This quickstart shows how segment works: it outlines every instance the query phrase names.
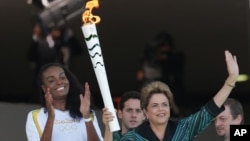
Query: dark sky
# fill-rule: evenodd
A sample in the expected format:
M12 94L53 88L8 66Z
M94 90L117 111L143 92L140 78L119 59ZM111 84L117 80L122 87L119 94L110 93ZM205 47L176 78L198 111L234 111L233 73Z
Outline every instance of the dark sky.
M249 13L248 8L248 0L215 0L199 1L201 0L178 1L154 0L156 1L138 0L134 1L122 0L101 0L99 9L95 10L96 14L101 15L101 22L97 26L104 57L110 88L113 95L118 95L128 90L138 89L138 85L135 79L135 74L138 67L139 60L144 44L158 32L162 30L166 30L172 34L175 40L177 49L182 51L186 54L185 85L188 92L198 94L208 93L216 91L222 86L227 75L224 58L224 50L228 49L237 55L241 73L249 73L249 61L248 28ZM0 76L1 80L0 93L0 98L5 99L6 97L15 98L26 97L31 94L32 71L29 67L26 57L27 48L31 38L32 30L30 20L35 11L35 8L27 4L25 0L12 0L8 1L1 1L0 7L1 25L0 30L1 44L0 59L1 71ZM93 92L98 92L98 87L91 63L83 39L81 31L81 18L80 15L69 21L68 25L73 29L85 49L84 55L75 59L73 72L76 74L81 82L89 81ZM249 82L238 84L234 92L249 93Z

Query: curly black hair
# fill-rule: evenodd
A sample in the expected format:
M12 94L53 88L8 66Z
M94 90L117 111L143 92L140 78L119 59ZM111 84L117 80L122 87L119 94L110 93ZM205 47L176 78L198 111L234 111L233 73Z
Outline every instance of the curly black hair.
M42 78L43 73L49 68L55 66L62 68L69 82L69 87L70 85L69 91L67 96L66 105L66 109L69 110L70 116L73 118L77 118L82 117L82 115L80 111L80 100L79 96L80 94L84 94L84 89L81 83L80 83L72 72L62 65L58 63L48 63L41 67L41 69L39 70L37 82L38 93L40 94L40 98L41 106L46 108L46 104L44 94L45 96L45 94L41 87L43 83Z

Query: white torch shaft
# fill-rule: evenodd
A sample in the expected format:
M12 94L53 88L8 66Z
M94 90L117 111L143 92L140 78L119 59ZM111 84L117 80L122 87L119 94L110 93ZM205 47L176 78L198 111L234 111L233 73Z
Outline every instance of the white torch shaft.
M104 62L103 60L101 48L98 36L95 24L86 24L82 26L82 30L88 50L93 66L95 72L102 96L104 104L114 116L115 117L114 120L109 123L110 128L111 132L117 131L120 130L119 122L118 121L113 103L110 91L107 77Z

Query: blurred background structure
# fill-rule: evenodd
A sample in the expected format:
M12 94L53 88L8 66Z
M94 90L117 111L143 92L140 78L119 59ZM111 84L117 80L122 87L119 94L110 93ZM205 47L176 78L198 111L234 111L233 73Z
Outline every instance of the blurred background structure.
M101 17L101 21L97 26L109 83L112 96L116 97L128 90L139 89L140 85L136 79L137 71L140 65L140 56L143 51L145 43L152 39L156 34L163 30L168 32L173 36L175 43L175 50L185 53L185 70L184 75L185 99L179 98L180 102L180 107L186 108L183 112L187 114L194 111L211 98L224 82L227 75L226 67L224 57L224 50L228 49L236 55L240 68L240 73L249 75L250 71L249 18L249 0L211 0L201 1L197 0L181 1L174 1L158 0L152 1L138 0L134 1L122 0L100 0L100 7L92 12ZM51 0L47 0L50 4L50 8L46 8L39 0L13 0L11 1L1 1L0 8L1 23L0 30L0 43L1 47L0 56L1 74L0 101L15 104L37 104L36 101L30 101L30 96L34 94L32 90L33 85L33 71L29 66L29 62L26 56L33 31L32 21L38 17L42 20L46 30L54 26L66 26L71 29L85 52L81 55L75 57L71 62L71 69L76 75L81 82L89 81L93 97L97 107L103 107L99 89L89 56L86 52L86 48L81 29L82 24L81 13L85 4L86 0ZM237 83L236 87L230 96L240 100L245 107L249 107L250 81L246 81ZM15 116L19 115L10 115L14 112L9 104L0 110L6 115ZM250 117L250 110L245 110L246 116ZM9 119L1 119L1 121L5 121ZM5 135L0 134L1 138Z

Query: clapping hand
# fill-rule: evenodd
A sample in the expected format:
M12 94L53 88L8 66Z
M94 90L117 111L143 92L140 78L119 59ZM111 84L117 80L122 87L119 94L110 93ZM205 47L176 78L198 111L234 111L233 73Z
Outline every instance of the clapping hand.
M84 97L81 93L80 96L80 100L81 102L80 107L80 111L82 114L84 118L89 118L90 116L90 99L91 95L89 87L89 85L86 81L85 86L85 88Z

